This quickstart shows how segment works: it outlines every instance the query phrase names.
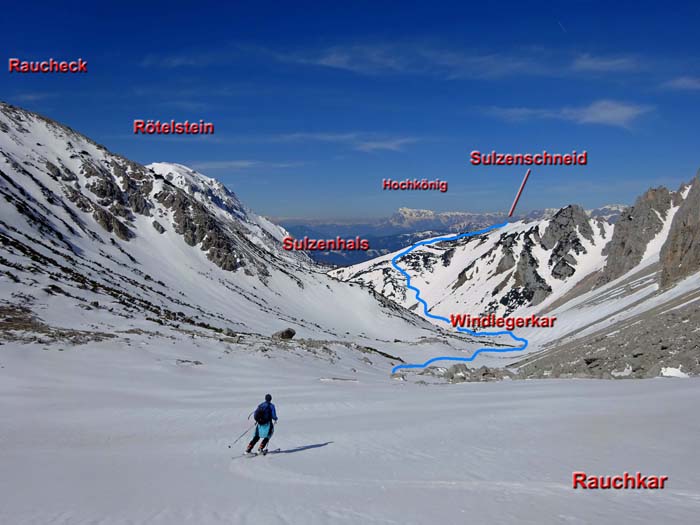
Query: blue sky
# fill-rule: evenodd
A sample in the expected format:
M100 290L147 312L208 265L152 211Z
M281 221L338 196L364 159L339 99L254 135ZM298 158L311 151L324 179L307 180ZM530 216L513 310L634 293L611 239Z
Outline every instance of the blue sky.
M9 59L87 59L89 74L85 75L3 75L0 98L66 123L115 151L140 162L166 161L184 163L223 181L257 212L276 217L347 218L383 216L402 206L439 210L507 211L525 171L519 167L472 167L468 161L470 150L520 152L588 150L589 166L578 168L534 168L518 211L577 203L590 207L611 203L630 203L649 186L666 185L674 189L700 168L700 48L697 37L700 3L675 1L672 8L657 2L564 1L556 2L401 2L265 2L220 3L63 3L12 2L4 7L1 43ZM208 120L217 126L214 136L167 137L132 135L133 119ZM402 180L408 177L449 180L448 193L381 191L382 178Z

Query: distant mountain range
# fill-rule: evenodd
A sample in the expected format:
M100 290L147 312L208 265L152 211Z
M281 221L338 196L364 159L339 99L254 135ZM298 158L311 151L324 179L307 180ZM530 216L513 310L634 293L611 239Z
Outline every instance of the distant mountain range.
M574 204L561 209L537 211L485 234L420 247L399 260L433 313L447 317L455 313L508 316L546 315L558 317L553 328L517 328L516 334L531 341L525 352L513 354L513 340L505 335L479 337L458 333L446 324L428 318L390 259L420 238L478 229L505 221L502 214L448 213L403 209L388 218L367 224L364 234L356 225L344 225L345 230L331 230L332 225L313 225L322 237L375 235L375 250L387 252L374 259L331 271L300 252L286 252L281 243L289 231L254 213L219 182L180 164L157 163L144 166L120 156L66 126L13 106L0 103L0 328L0 342L33 346L75 345L161 330L182 342L204 334L226 345L249 346L286 353L290 349L316 356L331 356L339 344L366 363L422 362L434 356L465 356L484 346L505 348L507 353L481 354L478 363L496 363L499 373L439 368L446 380L483 380L509 374L515 377L651 377L661 375L698 375L700 368L700 175L674 192L662 187L647 190L631 207L611 206L588 211ZM293 347L279 341L278 331L298 333Z
M222 334L259 333L267 336L290 327L301 337L363 341L377 348L389 332L407 339L436 334L435 326L364 288L329 277L302 252L285 252L281 242L288 232L247 208L220 182L179 164L159 163L144 166L117 155L66 126L13 106L0 103L0 274L0 318L21 319L26 332L8 332L10 338L36 338L36 330L48 337L93 337L89 334L141 329L149 325L164 325L181 331L203 329Z
M400 208L392 216L373 221L347 224L337 221L304 221L300 219L279 221L294 238L308 237L321 239L334 238L339 235L353 238L358 235L369 240L371 250L351 252L327 251L309 252L309 256L319 263L335 266L348 266L382 256L425 239L451 233L458 233L482 229L494 224L507 222L543 220L552 216L559 210L555 208L537 210L510 218L505 213L495 212L437 212L430 210ZM615 222L626 206L617 204L586 211L591 218L607 220L611 224Z
M577 205L543 213L542 218L521 220L481 235L420 247L398 260L430 307L430 314L448 318L453 314L513 316L545 315L558 317L553 328L518 328L517 335L528 338L537 355L517 362L522 374L532 377L579 375L583 377L654 376L667 369L679 374L700 372L700 341L697 304L700 294L700 174L691 182L672 192L663 187L648 190L620 214L617 206L587 212ZM405 278L391 265L396 252L329 273L338 279L364 284L413 311L424 314L414 292L405 287Z

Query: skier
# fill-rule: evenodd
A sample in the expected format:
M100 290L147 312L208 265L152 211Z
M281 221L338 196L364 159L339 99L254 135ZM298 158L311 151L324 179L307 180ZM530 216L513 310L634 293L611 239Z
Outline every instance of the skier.
M262 439L259 449L259 453L263 453L263 455L267 453L267 446L274 432L274 426L273 422L277 422L278 420L276 413L275 405L271 403L272 396L266 393L264 402L257 407L253 414L256 425L255 435L248 445L246 450L246 454L250 453L259 439Z

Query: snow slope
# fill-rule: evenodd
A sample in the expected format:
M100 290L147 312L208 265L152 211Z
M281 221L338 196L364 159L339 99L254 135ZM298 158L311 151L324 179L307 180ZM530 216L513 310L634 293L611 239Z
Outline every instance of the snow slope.
M523 330L523 334L533 342L534 350L549 342L561 339L581 337L606 327L613 327L620 322L657 307L693 290L700 289L700 275L693 276L667 290L660 290L658 282L659 272L658 267L661 249L668 236L672 222L680 206L673 206L665 216L660 218L663 224L661 230L647 245L641 261L629 271L611 282L570 299L550 310L547 315L555 315L558 320L556 326L549 330ZM555 300L563 298L564 294L559 294ZM543 307L550 305L555 301L548 301ZM524 313L537 310L531 308Z
M370 366L351 353L341 353L333 359L274 350L267 352L208 339L172 340L166 331L162 336L132 334L113 341L80 346L4 345L0 354L0 523L95 525L135 523L164 524L390 524L461 523L542 524L696 523L700 507L700 457L695 453L700 423L696 409L700 394L700 381L689 379L606 381L524 381L432 387L387 379L382 367ZM247 416L267 391L272 393L280 419L270 448L281 448L281 453L252 459L239 457L248 435L231 449L227 446L248 427ZM612 476L626 471L670 476L664 491L574 491L570 485L573 470Z
M462 313L476 316L490 313L513 316L547 315L558 318L553 328L523 328L515 330L516 335L529 339L528 353L539 351L546 345L587 335L608 327L613 330L616 324L675 300L700 288L700 275L691 276L667 290L659 290L659 263L661 249L669 234L673 220L690 189L688 185L675 194L663 189L650 190L640 198L625 220L638 220L639 229L630 231L630 239L622 239L623 255L636 241L635 250L655 221L659 230L643 244L636 264L608 282L603 281L604 272L617 263L607 252L617 226L606 221L594 219L575 206L569 206L540 221L512 223L478 236L422 246L399 258L398 264L412 276L412 284L418 288L430 307L431 314L449 318L451 314ZM330 271L331 275L341 280L364 283L400 304L421 314L414 293L406 290L404 280L391 263L400 251L350 267ZM654 200L664 196L674 203L662 213L654 209Z
M421 338L443 337L430 323L357 285L331 279L304 255L283 251L280 241L287 232L246 208L235 195L218 182L182 165L159 163L145 167L117 155L67 127L12 106L0 104L0 193L5 204L0 208L0 285L3 299L0 307L27 307L46 325L75 330L142 329L144 321L175 326L209 326L213 330L270 335L288 326L295 329L299 337L347 340L405 355L426 353L393 341L420 342ZM460 349L436 341L435 347L457 355L478 345L462 337Z
M602 252L612 233L613 226L607 222L584 219L589 222L589 236L578 234L575 240L576 244L565 257L573 273L563 278L557 274L560 266L551 263L558 258L554 251L563 243L559 242L553 247L544 248L540 242L550 226L549 220L532 223L519 222L507 224L486 234L419 247L410 254L401 258L397 263L412 276L412 284L418 288L430 307L432 314L447 317L455 313L469 313L474 316L492 312L498 315L520 315L530 309L541 310L574 288L582 279L603 267L605 261ZM390 262L399 252L351 267L334 270L329 274L339 279L363 283L410 309L416 309L415 294L406 290L404 279Z

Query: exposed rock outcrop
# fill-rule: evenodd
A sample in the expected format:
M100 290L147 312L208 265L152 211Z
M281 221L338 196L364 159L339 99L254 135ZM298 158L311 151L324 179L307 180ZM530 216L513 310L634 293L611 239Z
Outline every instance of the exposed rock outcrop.
M241 269L249 276L270 277L268 265L263 261L269 259L270 252L280 253L279 242L284 233L272 234L276 227L264 221L252 220L249 212L231 191L222 184L183 166L160 164L147 167L108 152L102 147L65 126L6 104L0 104L0 114L9 119L15 132L27 133L33 122L44 121L48 130L65 143L67 157L38 157L47 175L59 185L49 188L8 153L0 151L12 168L41 189L49 204L62 208L72 219L71 228L77 227L94 239L107 240L98 235L99 228L92 229L90 218L77 215L71 209L70 202L81 212L88 213L105 232L127 242L137 235L137 216L158 216L151 224L160 234L165 231L166 212L172 212L173 230L182 236L186 243L205 252L208 259L224 270L235 272ZM304 254L284 255L304 259ZM72 165L74 172L65 165ZM19 181L18 188L25 182Z
M697 299L697 291L676 299L652 311L639 314L616 325L572 341L562 340L543 352L511 364L518 368L517 379L570 377L616 379L657 377L678 371L683 374L694 376L700 374L700 333L693 328L700 324L700 310L697 306L697 302L684 305L688 300Z
M470 368L463 364L457 364L446 368L429 368L420 373L420 375L429 375L441 378L449 383L478 382L489 382L515 378L514 374L508 370L503 368L491 368L484 366L477 368Z
M611 281L623 275L640 263L650 241L656 237L661 231L666 217L671 208L674 195L663 186L649 190L637 199L634 205L623 212L616 224L612 239L606 248L607 260L601 277L598 283L599 286Z
M97 223L110 233L115 233L120 239L128 241L130 239L134 236L133 232L113 214L103 208L96 206L94 210L93 216Z
M543 301L552 291L551 287L547 283L544 279L537 271L537 261L532 253L533 242L529 236L526 239L513 275L515 287L513 288L501 299L500 303L508 306L508 313L523 305L528 304L536 305Z
M274 339L283 340L289 340L293 339L296 334L295 330L291 328L287 328L285 329L277 332L272 335L273 340Z
M661 287L667 287L687 276L700 270L700 171L695 178L686 198L681 205L672 222L669 234L662 248L660 258L662 266L660 281Z
M541 244L546 250L552 250L548 263L552 268L552 274L556 279L563 280L572 276L575 272L576 260L572 257L572 252L578 255L586 252L581 241L580 235L592 242L594 234L587 215L584 209L577 205L570 205L557 212L549 223L542 237Z

